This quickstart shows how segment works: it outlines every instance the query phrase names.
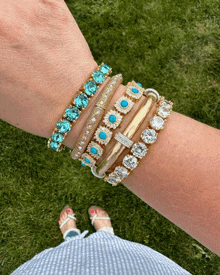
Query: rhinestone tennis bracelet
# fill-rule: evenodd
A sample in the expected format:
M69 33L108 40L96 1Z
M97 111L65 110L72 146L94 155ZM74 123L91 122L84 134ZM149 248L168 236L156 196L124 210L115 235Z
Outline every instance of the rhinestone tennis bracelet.
M63 147L62 143L65 138L75 122L79 117L81 112L86 108L88 104L90 99L97 91L99 87L104 81L111 73L112 69L106 64L102 63L98 68L98 70L94 71L92 75L86 82L79 90L79 92L72 101L68 108L66 109L64 114L57 124L55 129L51 135L50 139L48 141L48 147L58 152L62 151Z

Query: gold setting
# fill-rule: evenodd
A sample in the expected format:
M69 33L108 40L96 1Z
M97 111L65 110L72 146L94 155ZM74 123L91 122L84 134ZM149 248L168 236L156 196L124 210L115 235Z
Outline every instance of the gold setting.
M128 83L129 87L127 88L125 92L126 92L126 94L135 99L139 99L143 94L145 90L145 89L141 87L134 81ZM134 88L138 90L138 93L136 93L132 92L133 87Z
M87 148L87 152L92 156L97 159L98 159L102 156L103 152L103 148L98 144L92 141L91 141ZM97 153L95 154L91 152L91 149L94 148L97 150Z
M106 125L107 127L115 129L119 126L122 120L123 116L119 115L121 114L116 111L111 109L105 116L103 120L103 121ZM112 115L116 117L116 121L114 122L110 122L109 119L109 117Z
M125 96L123 96L119 98L115 104L116 105L114 105L116 109L120 112L124 114L127 114L132 108L134 104L134 102L132 100ZM121 104L123 101L127 101L128 105L124 107L121 106Z
M94 137L100 144L107 145L111 139L112 135L112 133L108 128L101 126L96 130ZM101 133L105 133L106 135L107 136L103 139L99 137L101 136L99 136Z
M89 167L93 167L95 165L95 161L89 154L85 153L83 154L82 154L81 158L78 160L81 160L85 165Z

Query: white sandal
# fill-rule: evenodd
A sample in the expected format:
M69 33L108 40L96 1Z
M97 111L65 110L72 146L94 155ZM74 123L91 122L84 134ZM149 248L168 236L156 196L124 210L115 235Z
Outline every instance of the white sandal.
M93 217L90 217L91 221L92 219L91 223L93 226L94 221L99 219L102 220L111 220L110 217L98 217L96 213ZM103 227L98 230L97 229L97 233L99 231L103 231L114 235L113 227Z
M63 221L64 222L60 225L60 229L71 219L72 219L76 220L75 213L71 214L67 214L67 219ZM64 240L66 236L70 231L75 231L79 234L81 234L81 231L79 229L75 228L71 229L66 230L64 234L63 235Z

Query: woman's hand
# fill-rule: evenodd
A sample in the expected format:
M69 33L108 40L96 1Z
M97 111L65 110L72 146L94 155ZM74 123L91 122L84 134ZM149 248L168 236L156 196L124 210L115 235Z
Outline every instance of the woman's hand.
M48 137L56 123L74 95L83 83L96 68L97 65L93 58L87 43L83 36L67 6L63 0L2 0L0 12L0 118L17 127L33 134Z

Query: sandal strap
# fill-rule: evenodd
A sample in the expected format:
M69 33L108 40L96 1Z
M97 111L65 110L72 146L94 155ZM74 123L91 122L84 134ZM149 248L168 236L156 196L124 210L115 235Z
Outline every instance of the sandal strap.
M94 221L98 219L103 220L111 220L110 217L98 217L96 213L93 217L91 217L89 218L93 220L91 222L93 226Z
M72 219L76 220L75 215L75 213L71 214L68 214L67 217L66 221L65 219L64 222L60 225L60 229L71 219Z

